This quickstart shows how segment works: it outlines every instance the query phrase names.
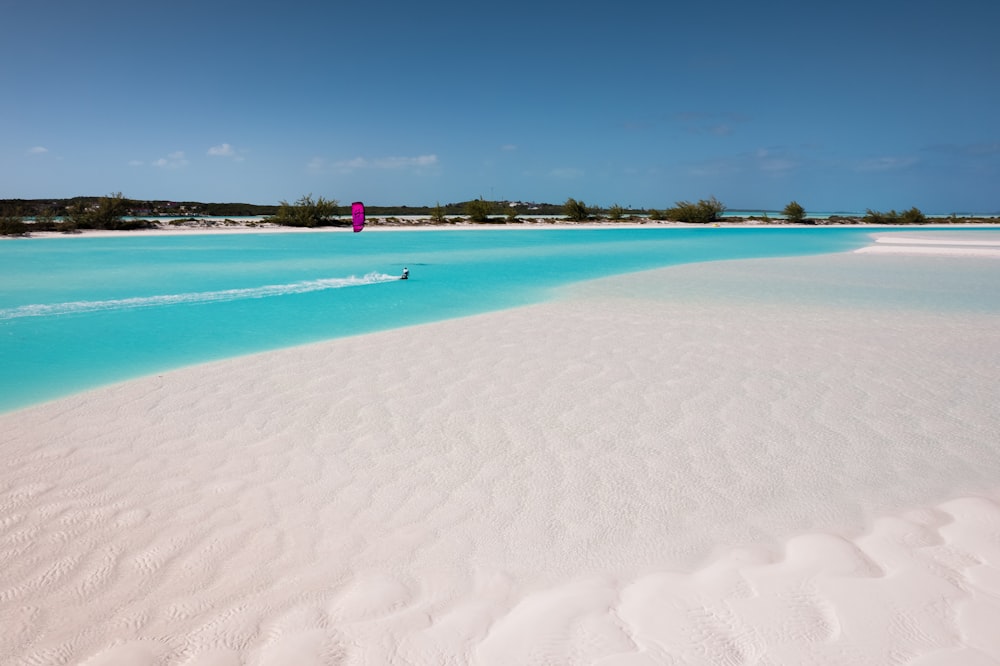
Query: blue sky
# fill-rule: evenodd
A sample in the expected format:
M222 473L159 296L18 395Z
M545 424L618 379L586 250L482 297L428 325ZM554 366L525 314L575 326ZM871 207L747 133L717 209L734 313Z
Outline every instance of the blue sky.
M779 208L795 199L809 211L921 208L925 213L1000 212L1000 3L990 0L849 0L819 4L788 0L561 2L511 0L501 3L376 0L345 2L179 0L159 3L107 0L0 0L4 28L0 43L0 198L64 197L122 192L128 198L275 203L308 194L377 205L431 205L477 198L561 202L570 197L599 206L668 207L675 202L715 196L729 208Z

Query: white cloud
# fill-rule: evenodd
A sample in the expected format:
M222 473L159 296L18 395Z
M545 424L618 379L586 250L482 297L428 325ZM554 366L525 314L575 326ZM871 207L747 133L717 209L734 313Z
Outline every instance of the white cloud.
M165 158L160 158L150 163L155 167L172 169L184 167L189 163L185 156L184 151L176 151L171 153Z
M793 170L799 166L798 162L794 159L780 151L776 154L775 151L761 148L756 152L757 166L761 171L770 172L783 172Z
M223 143L217 146L213 146L208 149L207 154L211 156L232 157L236 156L236 152L231 144Z
M432 167L438 164L438 157L433 154L410 157L392 156L372 159L361 157L334 162L329 165L333 168L345 172L350 172L362 169L380 169L384 170L417 169ZM326 161L321 158L313 158L308 165L310 169L317 170L326 167Z
M36 146L27 150L28 154L37 155L48 153L48 149L42 146Z
M358 157L350 160L343 160L335 162L332 166L341 170L352 171L358 169L369 168L373 167L373 163L364 158Z

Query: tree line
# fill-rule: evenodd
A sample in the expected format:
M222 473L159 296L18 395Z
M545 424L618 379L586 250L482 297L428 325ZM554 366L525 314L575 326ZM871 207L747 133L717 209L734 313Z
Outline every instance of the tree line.
M348 210L336 200L304 195L294 202L281 201L275 207L250 204L150 201L128 199L119 192L102 197L80 197L58 200L32 200L10 199L0 200L0 235L21 235L34 231L71 232L88 229L124 230L158 226L155 217L200 217L205 216L264 217L266 222L293 227L349 226ZM726 206L714 197L693 202L677 201L673 206L662 209L631 209L615 204L605 208L588 206L581 200L569 198L561 205L486 200L481 197L469 201L422 207L394 206L368 206L367 210L370 217L419 216L440 224L467 220L477 223L515 223L525 216L561 216L571 221L645 219L700 224L722 221ZM829 222L898 225L926 224L929 220L917 207L900 212L867 210L862 218L830 218ZM752 217L766 222L817 223L798 202L793 200L787 204L776 219Z

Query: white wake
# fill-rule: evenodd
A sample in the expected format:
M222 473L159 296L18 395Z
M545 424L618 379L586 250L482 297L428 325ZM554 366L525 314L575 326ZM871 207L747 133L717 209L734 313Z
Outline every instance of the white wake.
M274 297L349 287L369 285L398 280L398 276L372 272L360 277L325 278L278 285L266 285L258 287L147 296L95 301L78 301L50 304L32 304L6 309L0 309L0 320L40 316L52 316L114 310L121 310L183 304L218 302Z

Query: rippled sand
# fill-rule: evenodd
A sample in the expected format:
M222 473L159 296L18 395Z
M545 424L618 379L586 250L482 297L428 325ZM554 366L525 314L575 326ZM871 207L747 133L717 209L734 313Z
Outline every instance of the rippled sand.
M264 354L166 373L0 416L5 459L0 489L0 662L14 664L347 664L996 663L1000 655L1000 432L1000 307L982 307L1000 287L1000 263L994 255L926 253L927 243L910 243L913 250L682 266L576 285L548 304Z

